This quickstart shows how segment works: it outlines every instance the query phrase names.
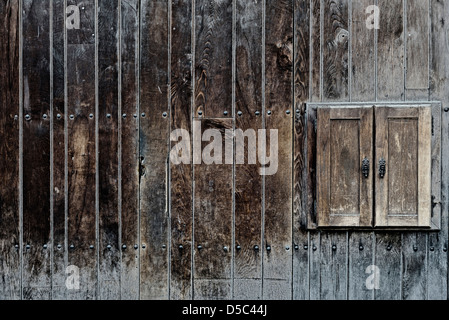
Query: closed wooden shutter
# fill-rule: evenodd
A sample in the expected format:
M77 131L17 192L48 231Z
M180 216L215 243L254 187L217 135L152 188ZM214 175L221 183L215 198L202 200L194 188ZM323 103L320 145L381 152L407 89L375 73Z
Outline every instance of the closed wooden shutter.
M376 212L375 223L376 227L430 227L431 217L431 156L432 116L430 107L405 107L401 108L380 107L376 109L376 188Z
M373 145L373 108L319 108L318 112L317 139L317 191L317 209L318 227L372 227L373 207L372 195L373 175L372 171ZM364 160L370 171L367 176L362 172Z

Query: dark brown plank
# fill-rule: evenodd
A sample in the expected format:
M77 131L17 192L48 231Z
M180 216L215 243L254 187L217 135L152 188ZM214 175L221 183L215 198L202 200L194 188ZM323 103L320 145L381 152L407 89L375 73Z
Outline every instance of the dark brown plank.
M141 159L140 196L141 221L140 230L141 239L140 286L140 295L142 299L168 299L169 295L168 283L169 269L168 251L169 223L167 192L167 185L169 129L169 117L163 118L163 112L169 112L168 103L169 66L168 45L168 1L143 1L141 9L141 38L140 111L142 115L140 123L140 155Z
M310 7L311 16L310 20L310 30L311 34L310 39L311 53L310 60L311 69L310 73L311 77L310 82L310 100L316 102L321 101L322 93L321 82L321 52L322 48L321 25L321 0L311 0Z
M294 245L293 264L293 300L304 300L309 298L308 280L309 276L308 269L308 251L303 249L304 245L308 245L307 218L307 205L306 198L307 194L306 173L306 103L309 99L310 77L310 10L311 0L296 0L294 3L294 15L295 27L294 46L295 50L294 73L294 84L295 96L294 100L295 110L294 137L294 160L293 189L294 193L293 208L293 241Z
M189 300L193 298L192 275L192 235L193 219L192 212L193 189L192 162L181 164L175 164L171 161L171 178L170 182L171 190L171 269L170 298L174 300L183 299ZM171 77L172 81L171 96L171 130L187 129L191 140L192 126L192 44L191 38L192 26L192 5L190 0L177 0L172 3L171 61ZM171 147L175 148L176 142L171 141Z
M29 0L23 2L23 112L25 119L23 130L23 240L25 247L23 255L23 299L30 300L46 300L51 298L51 279L50 250L44 249L44 245L51 246L50 205L50 121L49 117L50 111L50 50L50 0Z
M236 96L236 112L242 112L241 116L236 117L236 154L235 181L235 242L237 248L235 252L234 293L234 299L255 300L261 298L262 288L262 281L261 256L260 251L254 251L255 246L261 247L262 189L262 178L259 172L259 165L249 162L250 157L249 140L242 141L242 134L248 133L254 138L262 125L262 46L260 45L262 37L262 20L263 2L250 2L243 0L236 3L236 86L235 90Z
M378 32L377 69L377 86L378 100L381 101L403 100L404 94L404 24L403 0L379 0L378 4L380 12L380 28Z
M276 172L274 161L267 166L271 170L265 169L265 187L264 240L263 271L264 278L263 293L263 299L292 299L292 209L293 192L292 170L293 128L292 106L293 88L293 0L283 1L266 1L266 62L265 107L273 113L266 118L267 140L266 150L269 150L271 145L278 147L278 153L270 156L275 160L277 156L278 167ZM272 130L277 130L278 136L278 141L273 140L274 136Z
M70 288L67 292L67 298L71 300L93 300L97 298L97 269L96 210L96 168L95 123L95 88L96 84L95 65L95 16L96 9L94 0L84 2L81 19L84 30L73 29L67 30L66 48L67 52L66 64L67 98L67 109L65 115L66 124L67 158L67 237L66 246L63 242L56 243L58 252L67 252L67 266L76 266L80 271L80 289ZM86 38L79 35L87 30L90 30L90 38ZM70 0L67 5L75 5L76 1Z
M121 271L121 300L136 300L139 296L139 251L134 248L139 242L139 166L139 120L133 116L139 114L138 98L139 94L138 90L139 54L139 0L121 1L121 37L120 41L121 59L121 101L121 114L119 114L120 142L120 157L121 165L119 169L121 173L120 187L121 233L122 252L121 257L122 266Z
M19 300L21 293L21 272L19 212L19 101L19 1L0 1L0 63L2 67L0 72L0 107L2 111L0 115L0 132L1 137L0 144L0 191L0 236L0 300Z
M204 163L194 165L194 172L195 185L194 194L194 238L195 242L194 265L194 298L199 300L208 299L231 299L231 285L232 241L232 192L232 166L218 160L218 162L208 165ZM215 129L217 134L221 135L216 142L217 148L221 143L223 152L225 148L225 139L233 138L226 134L226 130L231 130L233 126L232 120L204 120L194 122L193 136L194 142L194 155L197 148L204 150L203 155L210 155L205 148L210 145L212 139L201 142L201 138L206 130Z
M325 0L324 5L323 28L322 32L323 36L323 46L322 50L323 60L323 98L328 101L345 101L349 96L349 70L348 66L349 56L349 39L348 16L349 12L348 7L348 0Z
M449 83L447 80L449 77L449 56L447 53L447 28L446 21L449 21L449 7L447 2L433 0L430 2L431 10L431 41L430 64L431 73L430 82L430 100L442 101L443 116L441 121L442 127L442 154L441 159L448 159L449 145L449 111L449 100L447 94L449 87ZM429 234L428 247L429 251L427 268L428 272L428 299L437 300L444 300L448 298L448 282L440 280L447 277L448 271L448 213L449 197L448 190L449 176L449 161L442 161L441 192L442 232Z
M67 298L66 277L67 258L66 250L62 250L66 240L66 229L65 224L66 220L65 199L65 166L66 162L65 151L65 123L64 119L65 113L65 30L65 13L64 0L53 0L53 50L52 54L53 64L53 101L52 126L53 130L52 141L52 145L53 181L52 185L53 205L52 209L53 223L53 241L52 250L53 258L52 271L53 275L52 282L52 298L55 300L63 300ZM61 245L61 250L57 248Z
M120 259L120 251L118 201L118 67L118 36L117 31L118 27L118 2L113 2L106 0L99 0L97 9L98 37L97 41L98 49L98 140L98 199L99 221L99 298L104 300L119 299L120 295L120 274L121 270Z
M207 0L196 0L195 5L195 104L196 114L211 118L232 117L232 112L231 108L232 104L232 76L232 32L232 0L215 1ZM223 115L226 110L228 112L227 116Z

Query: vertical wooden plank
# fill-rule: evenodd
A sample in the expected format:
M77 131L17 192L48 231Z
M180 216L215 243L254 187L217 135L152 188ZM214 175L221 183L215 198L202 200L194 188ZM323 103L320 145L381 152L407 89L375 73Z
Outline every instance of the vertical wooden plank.
M320 268L321 284L320 300L346 300L347 298L347 248L347 232L321 232L321 264Z
M374 5L374 0L362 0L360 1L352 1L351 11L352 15L351 26L351 68L351 101L373 101L375 98L375 48L374 44L375 36L375 29L368 29L366 23L367 18L366 9L370 6Z
M171 206L171 254L170 299L175 300L192 300L192 241L193 221L192 217L193 175L191 160L187 163L183 164L175 164L171 162L170 178ZM192 127L192 41L191 37L193 18L191 1L185 0L172 1L171 62L171 130L183 129L188 131L190 135L188 143L191 143ZM176 142L171 141L171 148L175 147Z
M52 271L53 275L52 296L53 300L62 300L66 299L67 292L65 283L66 279L66 251L62 249L66 241L66 231L65 224L66 220L65 199L65 125L64 117L65 113L65 30L65 9L64 0L52 0L53 6L53 50L52 54L53 64L53 112L52 116L53 134L52 138L53 154L53 182L52 186L53 198L53 242L52 246L53 260ZM60 245L61 250L57 249Z
M70 288L67 292L67 298L71 300L93 300L97 298L97 271L96 236L96 167L95 124L95 85L95 43L96 39L95 30L95 0L88 0L80 8L80 20L83 26L79 29L66 29L66 91L67 99L65 117L61 112L62 118L54 121L61 126L60 122L66 121L66 149L67 182L66 187L67 219L66 223L67 231L67 237L66 242L55 243L59 254L67 252L67 266L74 266L80 269L80 289ZM76 0L68 0L66 6L77 5Z
M163 113L169 111L168 102L169 69L168 40L168 1L146 1L141 2L141 39L140 110L141 114L140 129L140 155L141 159L140 196L141 222L140 228L141 248L141 259L140 294L142 299L168 299L169 295L168 281L169 273L168 247L169 233L168 229L169 223L168 214L167 187L169 126L169 117L163 118Z
M406 54L406 89L429 89L429 15L430 5L429 0L406 0Z
M322 43L321 34L321 0L311 0L310 3L310 41L310 64L311 68L310 73L310 99L315 102L320 101L322 96L321 87L321 41Z
M351 14L352 12L351 31L351 63L350 67L351 77L351 101L375 101L375 76L375 38L376 30L367 28L366 21L367 17L366 10L369 6L376 4L374 0L363 0L361 1L352 1ZM369 290L366 286L366 280L369 276L366 272L367 268L373 263L374 247L373 248L374 232L350 232L349 237L348 252L349 256L348 275L348 298L351 300L371 300L374 296L373 290Z
M23 135L24 146L23 155L23 239L25 247L23 258L23 299L30 300L38 299L46 300L51 298L51 281L50 250L43 248L51 244L50 215L50 121L48 116L50 112L50 35L50 0L25 0L23 4L23 97L25 121Z
M403 100L404 94L404 20L403 0L378 0L378 5L380 12L380 28L378 32L377 70L377 85L378 101L384 101Z
M98 7L98 97L98 166L98 175L99 245L99 298L104 300L119 299L120 295L120 251L118 203L118 26L118 1L98 0Z
M2 67L0 72L0 107L2 111L0 115L0 131L2 137L0 141L0 190L0 219L1 223L0 234L0 300L19 300L21 293L21 260L19 247L20 241L19 210L19 92L19 36L19 1L0 1L0 59Z
M374 296L374 292L375 288L367 287L366 282L371 275L366 273L369 267L373 265L374 241L374 232L361 232L355 231L349 233L349 239L348 252L349 256L348 267L348 300L372 300Z
M293 189L294 193L293 208L293 241L294 245L293 264L293 300L304 300L309 298L308 251L303 249L304 245L308 245L307 218L306 151L306 104L309 99L310 79L310 48L310 20L311 14L310 10L311 0L296 0L294 3L294 50L295 54L294 61L294 88L295 92L294 103L295 109L294 140Z
M310 300L321 300L321 257L320 240L321 232L310 232L309 241L309 246L304 248L304 249L309 251L309 286Z
M427 300L427 280L428 276L427 271L427 233L418 233L412 232L412 233L403 233L402 268L402 295L401 299L406 300Z
M402 296L401 280L402 274L401 270L402 264L401 254L402 248L401 234L399 233L376 232L375 255L374 266L378 268L379 274L379 289L374 291L374 296L376 300L400 300ZM366 276L370 276L373 274L369 274Z
M121 199L119 199L121 206L121 261L122 265L120 282L121 286L121 300L135 300L139 298L139 250L135 248L139 241L139 140L139 119L133 116L138 114L138 101L139 45L139 0L120 1L121 21L120 29L121 71L121 115L119 114L120 131L121 163Z
M449 174L449 162L444 160L449 158L449 100L447 94L449 87L449 55L447 54L448 42L446 21L449 21L449 7L447 2L431 0L431 42L430 65L430 100L442 101L443 116L441 122L442 128L441 137L442 153L441 157L442 161L441 192L441 207L442 217L441 224L442 228L440 233L433 233L429 235L429 246L428 265L427 269L428 275L428 299L435 300L444 300L448 298L448 282L441 280L448 277L448 230L449 224L448 220L449 196L448 192Z
M265 175L264 247L263 264L263 299L292 299L292 212L293 194L292 190L293 136L292 102L293 92L293 0L288 0L280 2L269 0L266 4L266 59L265 107L273 114L266 116L266 130L270 137L267 141L266 150L272 145L278 144L278 153L270 156L278 159L278 171L273 173L273 163L271 163L270 175ZM273 141L273 130L277 130L278 136L278 141Z
M210 164L195 164L194 169L195 188L194 193L194 210L195 215L194 228L195 249L194 256L194 298L199 300L206 299L231 299L231 285L232 241L232 209L230 205L232 201L232 166L217 159L217 162ZM211 143L204 134L206 130L214 129L217 135L220 134L223 141L216 141L219 137L214 138L215 146L222 145L222 150L225 150L225 141L232 138L226 130L230 130L234 127L232 120L216 120L195 121L193 132L194 144L193 148L195 157L195 150L200 147L204 151L203 155L210 156L206 148ZM202 136L206 141L201 141ZM220 151L216 149L214 153Z
M231 117L232 95L232 76L232 32L232 0L195 0L195 7L195 104L196 114L211 118ZM225 110L228 112L227 116L223 114Z
M348 0L324 0L323 31L323 52L322 50L323 58L323 96L326 101L344 101L348 99L349 95L349 26L348 19L349 15Z
M261 247L262 207L262 178L259 172L259 166L249 162L249 143L243 141L241 133L236 135L235 200L235 239L236 245L235 260L234 299L256 300L261 298L262 288L262 281L261 256L260 251L254 251L255 246ZM258 132L262 127L262 48L261 44L262 34L262 24L263 2L250 2L243 0L237 1L236 52L236 113L241 112L243 116L238 116L236 120L236 129L249 134Z

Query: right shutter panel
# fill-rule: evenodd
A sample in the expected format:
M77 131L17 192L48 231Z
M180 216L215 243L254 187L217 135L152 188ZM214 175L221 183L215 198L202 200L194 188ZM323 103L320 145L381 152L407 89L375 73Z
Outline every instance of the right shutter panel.
M403 107L399 108L383 107L376 107L376 116L376 212L375 223L376 227L430 227L431 210L431 107ZM383 174L381 169L385 169Z

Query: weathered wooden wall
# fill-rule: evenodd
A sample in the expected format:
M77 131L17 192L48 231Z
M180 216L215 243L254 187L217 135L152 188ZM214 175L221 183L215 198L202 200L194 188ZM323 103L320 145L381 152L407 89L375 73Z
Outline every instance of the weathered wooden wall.
M448 299L449 128L449 0L115 0L0 0L0 299ZM306 177L314 177L314 124L307 120L315 117L307 107L307 102L443 101L441 197L434 202L442 207L442 232L307 231L306 213L314 211L315 182ZM204 129L279 129L279 170L275 176L261 176L256 165L173 165L169 158L171 129L186 129L193 132L198 122ZM80 10L81 29L66 29L66 6L77 5ZM380 10L380 30L368 29L366 23L368 5L377 5ZM80 290L66 288L67 266L80 267ZM366 285L370 265L380 267L380 290L369 290Z

